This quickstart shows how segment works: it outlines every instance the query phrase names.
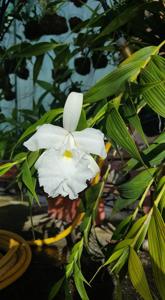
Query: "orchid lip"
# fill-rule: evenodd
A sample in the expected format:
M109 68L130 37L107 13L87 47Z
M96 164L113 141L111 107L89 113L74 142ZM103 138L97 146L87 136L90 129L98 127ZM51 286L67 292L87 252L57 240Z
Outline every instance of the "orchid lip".
M63 154L64 157L68 159L74 158L73 157L73 155L71 151L69 150L65 150L65 152Z

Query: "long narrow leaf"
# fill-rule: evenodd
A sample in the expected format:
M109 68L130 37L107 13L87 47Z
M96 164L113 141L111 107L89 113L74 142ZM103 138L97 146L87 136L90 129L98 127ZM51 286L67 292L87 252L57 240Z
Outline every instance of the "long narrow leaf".
M140 120L140 119L137 113L133 103L129 98L123 106L123 108L125 116L129 122L137 131L140 135L146 145L148 145L148 142L143 130Z
M22 179L25 185L31 193L38 204L39 204L39 200L37 195L35 191L35 187L33 179L31 173L28 163L28 162L26 159L22 167Z
M61 45L55 42L42 42L32 45L28 45L28 46L21 49L21 51L16 53L17 56L22 57L26 57L39 56L47 52L56 48L57 47L61 46Z
M41 56L36 57L36 60L34 64L33 71L33 82L35 83L37 79L41 69L43 63L44 57L44 55L39 55Z
M74 279L76 287L80 296L82 300L89 300L89 298L87 294L85 289L83 280L82 275L77 265L78 264L75 264Z
M143 298L145 300L153 300L147 280L142 264L138 256L135 251L132 247L130 247L130 251L128 265L128 270L131 281L134 287L137 291Z
M129 248L127 247L126 246L123 250L123 252L119 259L118 259L116 263L111 270L113 272L116 274L118 274L121 270L127 261L128 259L129 252Z
M107 131L108 136L119 145L129 152L130 153L132 157L133 157L139 161L142 161L142 159L139 152L137 147L128 130L122 118L117 110L116 110L114 106L111 106L111 109L109 115L107 119L106 125Z
M144 69L140 77L141 79L141 83L143 86L142 90L141 90L143 98L152 109L157 113L163 117L165 117L165 80L164 67L160 70L156 63L155 62L159 61L159 56L158 56L154 58L156 59L152 59L148 66Z
M139 173L132 179L123 184L120 185L118 189L119 189L120 195L124 198L135 198L137 199L144 191L146 187L149 183L155 173L157 169L158 168L149 168L146 170L144 170Z
M134 18L137 14L144 6L144 4L137 3L136 5L132 6L127 8L116 17L108 24L97 38L98 39L104 36L108 35L116 30Z
M165 252L165 225L161 215L158 209L154 206L153 214L151 220L148 232L148 234L149 250L151 258L152 265L154 277L157 288L162 299L164 299L165 295L165 256L164 258Z
M156 54L159 50L160 46L156 47L157 46L150 46L139 50L133 54L123 62L119 66L118 68L114 70L109 74L99 81L85 94L84 101L88 103L95 102L96 102L109 96L117 95L118 94L124 90L125 85L127 81L135 81L141 70L141 68L144 68L149 62L152 56L152 55Z
M153 142L153 143L149 145L149 147L142 152L143 156L144 159L145 157L145 161L149 163L152 166L156 166L158 165L164 160L165 156L165 132L162 132ZM127 162L127 163L124 169L124 170L128 172L135 168L139 167L140 165L140 163L136 160L132 158Z
M11 162L5 163L0 165L0 176L4 175L6 173L13 167L20 163L26 159L26 155L23 155L19 160L19 158L13 162Z
M156 172L157 168L149 168L146 170L144 170L134 177L134 178L127 182L119 186L118 189L120 193L120 195L117 199L114 204L114 211L117 211L127 207L132 204L141 197L141 196L147 187L154 176L155 172Z
M133 225L128 233L125 238L127 239L132 238L137 234L141 227L144 223L147 217L147 215L144 215L144 216L138 219Z
M62 277L62 278L55 283L51 289L48 299L49 300L53 300L58 293L63 284L64 280L65 280L65 276Z

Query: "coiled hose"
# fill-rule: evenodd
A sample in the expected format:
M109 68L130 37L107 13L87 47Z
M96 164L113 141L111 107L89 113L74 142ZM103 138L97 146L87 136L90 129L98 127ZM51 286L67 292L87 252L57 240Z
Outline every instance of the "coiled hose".
M2 289L6 287L12 283L16 280L25 272L29 265L31 260L31 250L27 242L21 237L15 233L8 231L4 230L0 230L0 254L1 252L0 259L0 289Z
M80 213L75 219L72 224L56 236L42 240L26 241L20 236L15 233L8 231L4 230L0 230L0 290L5 288L9 285L15 281L25 272L29 265L31 261L31 250L29 245L34 246L38 246L49 245L58 241L64 238L72 232L75 227L79 224L84 216L84 213Z

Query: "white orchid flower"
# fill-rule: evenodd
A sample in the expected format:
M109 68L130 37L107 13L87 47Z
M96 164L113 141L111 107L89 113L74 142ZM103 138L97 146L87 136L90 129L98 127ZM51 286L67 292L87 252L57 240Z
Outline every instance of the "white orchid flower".
M71 92L68 97L64 107L63 120L63 128L61 127L50 124L45 124L37 128L36 133L28 140L23 144L31 151L35 151L41 149L46 149L37 161L35 167L38 171L40 186L43 186L45 191L49 196L54 197L59 195L66 196L68 195L70 199L74 199L78 197L78 193L85 189L87 185L86 181L93 178L98 172L99 168L92 156L90 154L98 155L104 158L107 156L104 143L104 134L99 130L91 128L87 128L81 131L76 131L82 108L83 98L83 94L74 92Z
M73 150L72 153L72 158L68 158L66 155L62 156L60 152L53 149L49 149L44 152L36 162L35 166L38 171L39 175L39 180L40 186L43 186L46 193L53 198L59 195L65 196L69 196L70 199L74 199L78 198L78 193L84 190L87 186L86 181L94 177L99 170L98 166L91 156L84 153Z

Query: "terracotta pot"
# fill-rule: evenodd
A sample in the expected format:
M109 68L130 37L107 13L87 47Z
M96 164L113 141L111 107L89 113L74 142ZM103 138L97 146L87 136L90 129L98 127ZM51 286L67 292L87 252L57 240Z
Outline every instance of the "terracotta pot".
M47 199L48 203L48 213L53 217L57 219L65 221L69 223L73 221L78 213L78 208L80 203L80 199L71 200L66 197L64 197L58 196L60 197L52 198L48 197ZM105 218L104 201L100 201L99 207L98 210L98 215L96 219L96 222L97 224L104 220Z

